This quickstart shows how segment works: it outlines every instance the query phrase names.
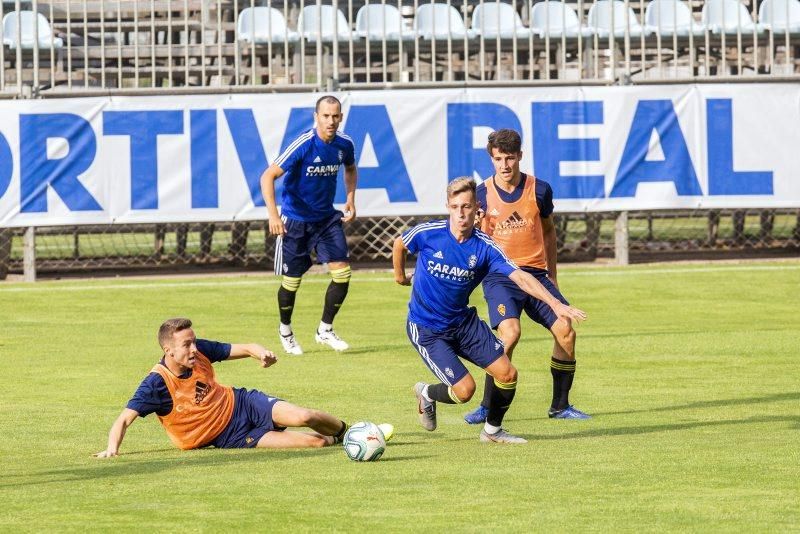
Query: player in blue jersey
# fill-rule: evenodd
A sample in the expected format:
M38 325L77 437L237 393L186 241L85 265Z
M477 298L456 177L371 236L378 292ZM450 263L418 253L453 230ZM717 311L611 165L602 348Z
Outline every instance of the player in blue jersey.
M275 255L275 275L282 275L282 284L278 291L280 321L279 332L282 345L287 353L299 355L304 352L295 337L291 324L296 295L303 275L312 266L311 251L315 251L318 263L327 263L332 280L327 289L321 321L315 336L316 341L341 352L350 346L333 331L333 320L347 296L351 274L348 249L342 225L356 218L355 197L357 174L353 142L349 137L337 131L343 117L339 100L332 96L323 96L317 101L314 115L315 125L292 142L261 176L262 191L267 206L270 234L278 236ZM347 197L343 213L334 208L333 204L339 170L343 164ZM275 180L285 175L281 211L279 216L275 195Z
M500 427L515 395L517 382L517 371L506 354L503 345L487 324L478 318L475 308L468 306L469 296L487 274L496 273L506 276L527 293L546 303L558 317L581 320L587 316L584 312L561 302L550 294L534 277L518 268L486 234L474 227L477 208L475 183L470 177L454 179L447 187L448 219L421 224L409 230L395 240L393 248L393 262L395 278L400 285L412 285L405 269L407 251L417 255L407 326L408 337L428 367L441 383L434 384L418 383L414 386L421 423L429 432L436 429L436 403L459 404L469 401L477 385L459 357L478 365L493 377L492 399L486 423L480 435L482 442L525 443L525 439L511 434Z

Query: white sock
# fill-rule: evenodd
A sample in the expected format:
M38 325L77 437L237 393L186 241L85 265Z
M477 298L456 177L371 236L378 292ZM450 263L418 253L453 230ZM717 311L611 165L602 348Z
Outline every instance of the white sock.
M489 434L494 434L500 431L502 427L490 425L487 421L484 426L484 431L488 433Z
M286 325L282 323L280 323L279 327L279 331L281 335L285 337L290 335L293 333L291 325Z
M323 332L332 330L332 324L326 323L321 321L318 328L318 332Z
M428 394L428 389L429 385L426 384L422 390L421 391L422 396L428 401L433 403L433 399L430 398Z

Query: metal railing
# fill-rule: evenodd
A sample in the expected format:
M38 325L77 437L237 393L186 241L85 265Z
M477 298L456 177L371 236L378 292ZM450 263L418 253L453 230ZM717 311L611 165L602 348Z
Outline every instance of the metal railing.
M563 3L557 0L488 2L484 0L335 0L296 0L288 2L265 0L18 0L0 3L2 49L0 53L0 95L20 96L26 86L42 96L81 92L155 92L167 89L300 90L334 86L349 88L395 85L420 86L431 82L466 84L593 83L604 84L678 80L772 79L797 76L796 46L800 43L800 17L786 0L763 0L759 9L755 1L719 0L580 0Z
M82 226L0 229L0 280L10 273L24 275L25 279L34 280L39 273L95 272L105 270L159 269L164 270L192 267L204 269L223 268L272 270L275 239L268 235L265 221L250 222ZM800 251L800 209L788 210L712 210L603 213L565 213L556 215L559 260L564 261L593 261L603 257L623 264L630 262L698 258L797 255ZM425 220L444 217L394 217L359 218L345 227L352 262L389 266L394 238L406 229Z

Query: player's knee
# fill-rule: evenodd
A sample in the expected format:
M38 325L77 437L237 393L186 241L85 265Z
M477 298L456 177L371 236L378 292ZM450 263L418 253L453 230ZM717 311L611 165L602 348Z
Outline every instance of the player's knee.
M296 415L297 426L310 427L314 425L319 422L321 417L319 412L316 410L304 408L298 408Z
M476 385L474 380L464 380L451 387L452 394L455 395L454 401L458 403L464 403L470 401L476 390Z
M352 272L350 266L346 265L345 267L330 270L330 274L333 282L343 284L350 282Z
M508 368L498 373L494 377L495 381L507 384L516 383L518 376L517 369L513 365L509 365Z
M292 292L296 292L298 290L301 283L302 279L301 277L292 277L284 275L282 278L281 286L288 291Z

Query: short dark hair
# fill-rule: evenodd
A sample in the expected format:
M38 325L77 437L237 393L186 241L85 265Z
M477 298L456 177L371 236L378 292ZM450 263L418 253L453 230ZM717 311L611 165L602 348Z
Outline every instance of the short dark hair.
M315 112L319 112L320 107L322 103L334 104L338 104L341 113L342 107L341 102L335 97L331 95L326 95L319 98L316 103L315 108Z
M473 178L468 176L465 176L456 178L449 182L447 189L447 198L448 200L455 196L464 192L471 192L474 198L476 195L476 189L477 185Z
M517 131L510 129L500 129L491 133L488 137L487 151L491 157L493 149L498 149L500 152L508 154L516 154L521 152L521 137Z
M164 322L159 328L158 337L159 345L163 347L170 343L172 340L174 333L188 329L192 327L192 320L185 318L172 318Z

